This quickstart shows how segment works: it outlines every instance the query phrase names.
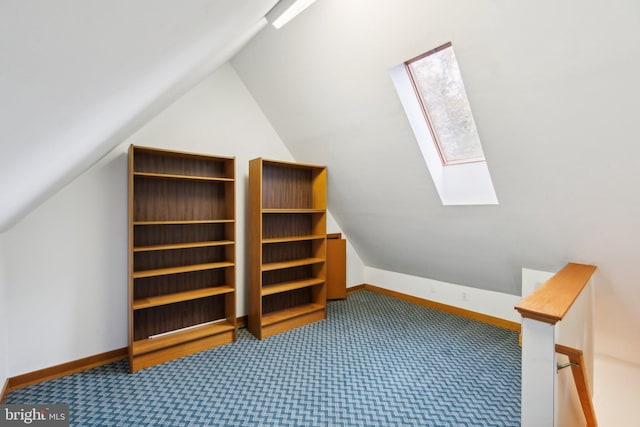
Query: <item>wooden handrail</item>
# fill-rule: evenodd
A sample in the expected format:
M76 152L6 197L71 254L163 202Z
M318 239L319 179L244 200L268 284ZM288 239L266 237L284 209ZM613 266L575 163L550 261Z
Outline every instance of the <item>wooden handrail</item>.
M555 349L556 352L568 356L574 380L577 390L579 398L585 417L587 427L596 427L598 426L597 422L585 367L585 363L582 350L556 344Z
M524 317L530 318L547 323L554 324L563 319L566 314L586 285L597 268L592 265L569 263L539 288L534 291L515 306L515 309Z

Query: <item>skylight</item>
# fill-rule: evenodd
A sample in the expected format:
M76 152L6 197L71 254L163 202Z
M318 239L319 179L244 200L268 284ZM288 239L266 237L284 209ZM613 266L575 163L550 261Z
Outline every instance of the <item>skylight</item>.
M438 194L443 205L497 205L498 201L478 135L460 72L451 43L447 43L390 69L389 73Z
M451 42L449 42L404 63L406 67L428 126L439 153L443 165L447 165L481 161L485 161L480 141L471 110L460 71Z

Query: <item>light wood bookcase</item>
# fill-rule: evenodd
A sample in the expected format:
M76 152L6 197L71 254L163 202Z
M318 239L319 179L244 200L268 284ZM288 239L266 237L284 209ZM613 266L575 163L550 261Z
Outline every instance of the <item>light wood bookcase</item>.
M326 240L326 186L327 174L326 167L269 160L258 158L249 162L249 299L248 330L260 340L278 333L326 318L326 286L325 282Z
M132 145L129 150L129 359L132 372L146 367L234 341L236 337L235 288L235 159L163 150Z
M346 240L342 238L342 233L332 233L327 235L326 279L327 295L327 300L340 299L344 299L347 297L346 288Z

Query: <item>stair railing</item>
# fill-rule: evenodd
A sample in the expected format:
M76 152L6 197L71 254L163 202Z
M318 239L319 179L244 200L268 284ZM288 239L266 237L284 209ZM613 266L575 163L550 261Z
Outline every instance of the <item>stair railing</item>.
M570 367L572 372L578 395L583 412L585 416L587 427L598 427L589 383L583 351L570 347L556 344L555 349L557 353L567 356L569 360L569 364L563 366L559 366L558 369L562 369L566 367Z
M557 363L556 348L569 353L570 364L578 390L578 396L588 427L597 426L593 407L587 366L592 368L592 363L585 363L584 352L564 346L557 346L556 340L560 337L565 340L567 335L572 337L570 344L582 340L591 351L593 346L592 327L592 315L583 315L585 303L590 313L593 305L592 295L587 292L580 296L590 283L596 267L591 265L569 263L540 287L515 306L516 310L522 315L522 388L521 427L562 427L575 424L566 421L564 410L567 404L579 411L576 397L567 390L558 390ZM574 328L575 318L581 316L585 319L578 322L579 330ZM573 309L571 315L567 316L579 297L580 301ZM567 317L566 326L557 324ZM593 354L589 351L590 361ZM584 348L579 342L578 347Z

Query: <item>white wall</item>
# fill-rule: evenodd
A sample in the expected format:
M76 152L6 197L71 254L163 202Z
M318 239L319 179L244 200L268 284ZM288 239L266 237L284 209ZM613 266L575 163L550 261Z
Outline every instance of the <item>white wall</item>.
M246 315L245 245L248 160L257 157L287 160L294 160L230 65L226 64L131 136L97 164L37 209L6 233L9 292L9 377L126 346L127 340L127 148L131 144L236 157L237 267L237 315ZM354 252L350 253L349 280L362 283L361 263ZM342 231L330 219L329 228L337 232Z
M604 355L596 355L595 361L594 402L598 424L603 427L612 427L623 426L636 427L640 426L640 421L638 417L637 408L640 401L640 365L626 362L622 360Z
M8 285L6 277L4 242L4 235L0 233L0 390L2 389L8 376L8 322L7 314L8 310L7 293Z
M363 262L350 242L349 237L345 235L343 231L335 220L331 212L328 212L327 219L327 233L334 233L339 232L343 233L342 238L346 240L347 275L346 280L346 284L347 288L356 286L364 283L364 271L365 267Z
M126 346L127 310L127 277L126 158L122 150L116 150L30 214L6 233L6 257L9 286L9 375L12 376Z
M448 283L370 267L365 267L364 274L366 283L405 294L449 305L518 323L522 320L513 307L522 299L518 296Z

